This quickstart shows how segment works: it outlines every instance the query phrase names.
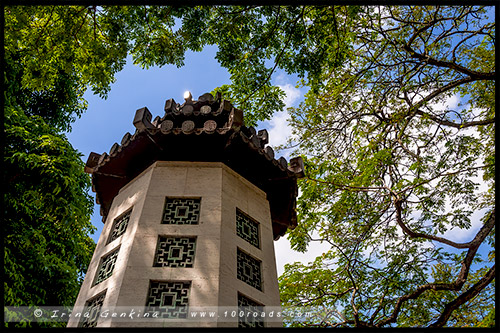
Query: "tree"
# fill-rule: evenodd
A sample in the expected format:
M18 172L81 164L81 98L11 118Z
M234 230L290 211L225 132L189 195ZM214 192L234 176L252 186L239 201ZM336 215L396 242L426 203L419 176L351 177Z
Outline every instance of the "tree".
M356 15L357 7L301 6L208 6L186 7L158 6L5 6L5 43L7 70L6 90L10 100L20 95L16 102L23 104L25 99L38 101L22 107L47 119L61 113L72 115L59 127L68 130L70 125L87 107L82 95L88 87L105 99L116 74L122 69L128 54L132 56L134 63L144 68L173 64L179 67L183 66L186 50L201 51L205 45L217 45L219 49L215 58L231 73L231 84L213 90L222 92L235 105L246 111L247 123L253 125L260 120L270 119L273 113L283 108L283 91L271 84L271 77L277 68L309 78L315 87L320 85L319 74L325 69L331 69L343 61L346 45L342 31L337 29L338 21L346 22ZM64 110L46 111L36 109L46 102L48 92L52 93L50 103L64 105L61 96L72 97L73 104Z
M83 94L89 86L104 97L115 74L124 64L123 42L119 39L113 44L104 44L102 35L91 35L91 25L83 24L92 11L84 7L52 6L5 6L4 71L5 103L3 164L2 173L4 181L4 270L4 305L9 306L73 306L95 246L90 236L95 229L90 222L93 206L92 198L88 194L90 187L90 177L84 173L81 155L69 143L63 132L71 130L71 123L87 109ZM61 326L65 323L31 323L18 315L16 321L22 320L20 324L13 323L5 325L38 326Z
M95 229L90 223L89 218L93 208L92 200L85 190L89 188L90 184L88 176L82 172L83 165L80 154L74 150L63 135L57 133L38 116L27 117L24 113L13 108L5 108L5 116L4 185L5 222L4 226L5 264L4 300L6 305L26 306L31 305L69 305L79 290L79 284L90 260L95 244L88 234Z
M117 30L128 35L134 42L130 49L135 63L147 68L154 65L161 66L168 64L182 66L186 50L201 51L205 45L218 45L216 58L223 67L227 68L231 76L231 84L216 88L213 92L220 92L235 105L244 110L247 125L255 125L257 121L269 119L273 113L284 108L283 91L271 84L271 77L278 67L290 73L296 73L303 78L307 77L314 87L320 86L320 73L326 69L331 69L343 62L346 44L343 33L338 29L337 20L348 21L357 14L357 7L346 7L306 6L208 6L186 7L138 7L103 7L102 18L118 26Z
M297 149L306 159L306 178L298 184L302 193L298 202L299 224L288 236L294 249L305 251L311 241L328 242L332 249L309 265L288 265L280 279L283 304L287 306L310 306L323 309L315 319L292 325L312 325L342 327L372 327L405 326L431 327L475 325L494 311L494 298L495 154L494 138L495 128L495 24L491 7L467 6L388 6L384 7L364 7L354 28L352 49L344 64L323 77L326 86L318 92L310 92L300 107L290 110ZM453 229L470 230L473 216L482 216L480 229L471 233L466 242L455 241L447 232ZM481 258L478 247L491 246L489 258Z
M88 107L82 96L88 88L105 99L117 72L123 68L127 55L131 54L135 63L145 67L172 64L182 67L186 50L200 51L206 45L219 45L217 60L231 72L232 84L215 89L241 108L245 109L249 125L271 117L272 113L283 108L283 92L271 84L271 76L278 67L308 78L318 87L321 83L317 79L323 68L331 68L342 62L345 44L337 29L336 14L346 21L356 14L356 6L336 13L336 7L254 7L211 6L203 7L140 6L5 6L4 10L5 26L4 42L5 138L3 178L7 185L4 190L5 206L5 306L34 305L73 305L80 284L93 251L93 243L89 236L93 229L90 223L92 204L89 194L89 177L83 171L81 156L69 143L63 132L71 131L71 125Z
M84 111L86 106L82 98L85 84L78 81L77 72L68 65L72 55L61 37L66 32L59 12L49 7L4 7L5 26L4 51L4 138L2 175L4 182L4 270L4 305L9 306L51 305L68 306L73 305L95 245L89 235L96 229L89 223L93 208L92 200L88 193L90 186L90 179L83 171L82 155L75 151L62 132L69 129L72 121ZM53 16L58 28L51 29L48 25L48 18ZM57 46L59 52L51 52Z

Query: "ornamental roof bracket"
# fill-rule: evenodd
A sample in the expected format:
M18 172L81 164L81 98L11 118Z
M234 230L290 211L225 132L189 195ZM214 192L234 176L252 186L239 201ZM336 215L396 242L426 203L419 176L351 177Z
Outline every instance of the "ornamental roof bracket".
M291 159L290 158L290 163L288 167L288 170L292 171L296 176L297 178L301 178L305 177L304 164L303 159L299 156L300 157L295 157Z
M146 106L137 110L133 121L133 125L139 130L148 129L148 128L152 129L156 127L151 123L152 115Z

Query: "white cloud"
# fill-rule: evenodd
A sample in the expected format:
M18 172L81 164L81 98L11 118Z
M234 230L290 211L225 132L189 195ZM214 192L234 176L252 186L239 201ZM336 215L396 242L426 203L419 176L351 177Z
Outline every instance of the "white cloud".
M481 210L474 211L470 217L471 222L471 226L466 229L456 227L452 229L447 231L443 234L438 235L451 240L455 242L468 242L472 240L476 235L479 230L482 226L481 218L485 215L489 208L479 209ZM475 193L484 193L488 191L488 184L483 181L483 177L484 171L481 169L476 177L471 177L470 180L479 185ZM449 201L446 202L446 211L451 211L453 207ZM477 161L475 166L480 166L482 163L482 161ZM465 204L462 208L469 208Z
M274 84L279 85L283 85L289 83L289 80L287 74L283 71L278 71L276 77L274 77Z
M436 112L442 112L446 110L451 110L458 111L459 104L461 101L461 97L457 94L453 94L455 95L448 96L441 100L437 100L435 99L431 101L428 105L430 109L434 110ZM428 93L422 93L422 97L427 95L431 93L430 92ZM421 100L420 96L416 98L417 102ZM449 116L452 114L448 114Z
M282 111L275 114L271 120L269 121L270 125L269 131L269 145L275 147L286 143L287 139L291 134L291 129L287 122L288 116L287 112Z
M454 94L446 99L444 102L444 104L448 109L452 109L453 110L457 109L459 103L461 99L457 94Z
M289 263L300 262L306 264L315 260L317 256L319 256L330 249L330 245L328 243L310 242L308 249L305 253L298 252L291 249L290 243L286 237L281 237L279 240L274 242L275 253L276 259L276 263L278 276L282 275L284 271L284 266Z
M275 113L273 117L269 122L270 126L268 130L269 134L269 144L273 147L285 144L288 138L291 134L291 129L288 123L289 116L286 110ZM277 85L285 92L286 96L284 100L285 104L285 108L287 108L295 105L302 95L301 91L299 89L288 83L281 85ZM283 81L284 79L280 77L279 81Z
M455 228L449 230L443 234L439 234L439 236L446 238L450 240L458 243L467 242L471 241L476 235L479 230L483 225L481 219L487 211L487 209L483 209L473 213L471 217L471 227L467 229Z
M301 92L300 90L289 83L282 85L277 85L285 92L286 96L284 101L285 103L285 107L287 108L293 106L298 101L301 96Z

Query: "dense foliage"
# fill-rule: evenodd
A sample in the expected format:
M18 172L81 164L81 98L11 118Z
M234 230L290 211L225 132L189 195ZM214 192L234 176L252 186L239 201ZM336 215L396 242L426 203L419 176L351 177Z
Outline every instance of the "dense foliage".
M8 107L5 111L4 187L5 214L4 218L5 272L4 288L6 305L71 305L79 290L81 277L85 272L95 244L88 235L94 228L88 221L93 208L91 198L86 192L90 185L88 176L82 172L83 163L80 159L81 155L73 149L64 136L58 133L37 116L28 117L21 111Z
M95 229L90 222L93 206L92 199L88 194L90 179L83 171L81 156L71 145L62 132L70 128L71 122L85 110L85 104L81 98L84 90L75 73L67 68L68 62L59 61L58 56L50 53L50 44L41 37L50 38L40 33L34 34L40 24L40 18L48 14L44 11L37 12L36 7L5 7L4 70L4 138L2 175L4 180L3 192L4 196L4 302L7 306L51 305L72 305L76 298L82 278L85 273L95 245L89 234ZM55 38L57 29L44 31ZM36 20L35 12L40 16Z
M300 151L306 158L307 178L300 182L299 227L288 235L292 246L303 252L312 240L327 242L332 249L310 265L290 264L280 281L284 304L316 307L324 309L311 325L342 327L429 326L473 326L494 310L494 280L495 170L495 37L495 25L492 8L472 7L430 7L389 6L364 8L353 30L353 48L344 64L324 77L325 87L318 93L310 92L301 107L291 110L293 131ZM468 230L466 241L455 239L451 230ZM478 253L479 246L488 247L492 248L487 259Z

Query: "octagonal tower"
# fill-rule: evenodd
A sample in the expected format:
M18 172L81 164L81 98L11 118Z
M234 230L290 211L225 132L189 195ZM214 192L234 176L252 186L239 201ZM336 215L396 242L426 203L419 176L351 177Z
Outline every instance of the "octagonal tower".
M126 133L119 144L115 143L107 154L90 153L85 169L92 175L92 188L105 223L76 302L73 312L83 314L71 318L67 326L100 327L146 326L151 327L174 326L240 327L245 326L282 326L281 320L272 311L279 310L280 303L273 242L296 226L297 179L304 176L301 157L293 158L289 163L282 157L275 159L273 150L268 145L268 132L244 126L242 111L235 108L227 101L207 93L194 100L189 96L181 106L172 99L165 102L165 114L154 119L147 108L137 109L133 122L136 129L135 134ZM259 310L263 316L240 316L241 310Z

